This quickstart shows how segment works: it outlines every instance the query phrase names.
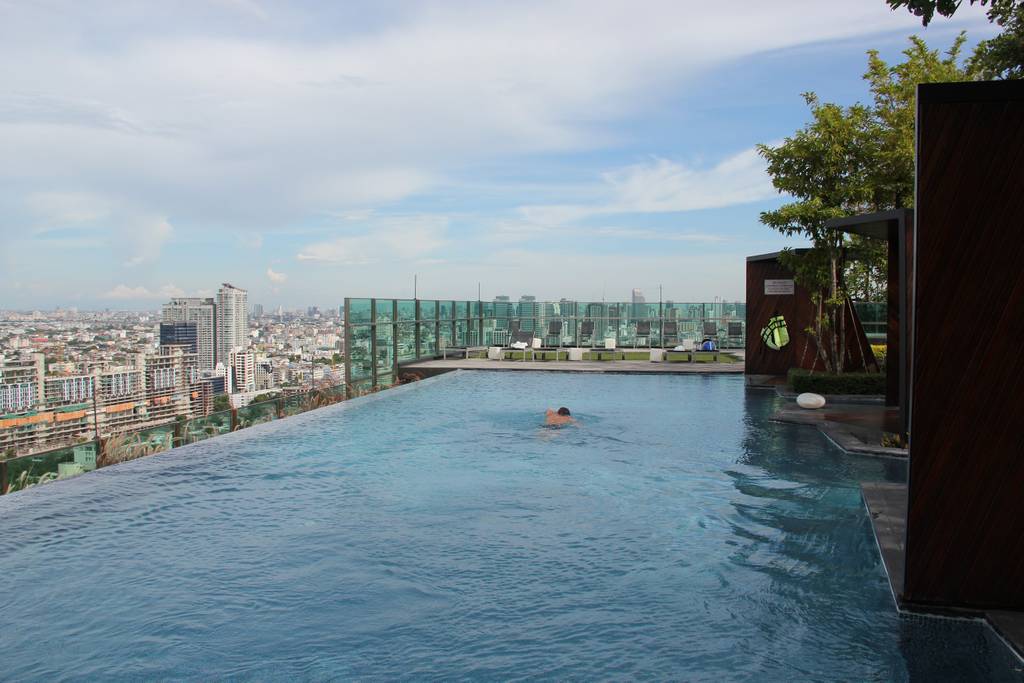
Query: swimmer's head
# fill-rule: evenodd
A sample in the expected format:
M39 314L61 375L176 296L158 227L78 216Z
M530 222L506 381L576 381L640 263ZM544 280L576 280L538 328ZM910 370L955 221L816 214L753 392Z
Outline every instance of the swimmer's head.
M566 416L570 416L570 412L568 408L564 407L560 407L557 411L558 415Z

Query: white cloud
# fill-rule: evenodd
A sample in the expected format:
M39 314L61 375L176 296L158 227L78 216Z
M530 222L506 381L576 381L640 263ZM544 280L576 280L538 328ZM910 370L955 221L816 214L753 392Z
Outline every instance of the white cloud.
M729 157L707 169L659 158L645 164L638 164L605 174L604 179L612 188L613 203L612 210L647 213L656 212L675 212L714 208L755 201L778 195L765 171L765 162L754 149L748 149Z
M266 271L266 275L271 282L275 284L281 284L287 281L288 277L286 274L274 271L272 268L268 267Z
M110 202L104 198L88 192L63 192L41 191L31 193L26 197L25 202L29 210L47 224L45 227L53 227L53 224L68 227L94 223L110 215Z
M373 205L398 200L420 192L429 187L435 181L427 174L413 169L394 168L388 169L367 170L363 169L354 172L332 174L314 181L302 190L302 196L315 204L328 207L348 207ZM360 211L349 211L348 215L360 216Z
M563 225L601 214L650 213L668 213L717 208L775 197L777 193L765 171L765 163L753 148L729 156L713 166L683 163L660 158L602 173L602 184L593 189L599 200L589 204L563 205L537 205L520 207L520 212L526 221L542 225Z
M188 241L198 252L223 254L223 268L248 269L247 257L224 247L240 234L270 235L306 262L345 263L435 260L446 233L436 228L377 228L381 211L436 211L455 216L473 212L492 222L514 205L532 204L519 221L542 229L613 211L661 212L747 201L763 192L747 156L710 167L679 156L708 150L679 150L680 136L639 149L634 131L669 117L713 69L774 50L886 32L920 31L919 20L875 1L759 0L699 4L657 0L642 5L596 0L527 0L517 3L365 3L355 9L344 3L287 3L246 0L173 4L46 2L1 2L0 63L18 66L0 72L0 243L99 249L92 270L135 269L115 278L138 283L145 268L167 267L158 258L172 240ZM618 153L659 153L654 160L614 171L588 190L566 189L595 151L612 148ZM7 268L18 249L0 249L0 260L10 278L58 280L75 266L66 254ZM963 6L954 21L932 24L931 34L977 19L975 38L990 30L980 7ZM300 250L278 233L323 230L325 217L347 215L334 234L308 239ZM571 168L574 175L561 186L554 169ZM292 270L289 291L298 291L302 273ZM526 282L542 266L528 266L518 279ZM51 290L54 302L69 288L62 282ZM48 231L50 243L32 242L34 233ZM533 191L526 186L545 183L556 188ZM392 206L415 198L416 206ZM751 144L741 132L736 145Z
M112 252L120 255L123 265L132 267L155 261L175 230L165 216L149 214L140 210L129 200L87 191L41 191L31 193L24 198L22 205L28 213L33 235L53 246L68 248L90 248L107 245ZM69 238L66 231L74 231L78 236Z
M463 3L387 6L361 24L333 16L329 6L273 5L273 13L254 1L223 0L222 4L176 8L105 6L101 13L80 3L16 3L7 8L0 32L0 61L22 67L0 73L0 178L27 184L31 193L75 182L102 196L123 195L141 214L228 228L293 225L315 212L361 208L427 192L473 164L529 154L591 149L617 142L614 124L663 103L692 79L721 64L764 51L893 29L916 29L919 22L907 12L892 12L881 2L824 3L820 1L705 3L699 8L668 0L647 3L642 11L627 3L565 1L475 5L470 12Z
M139 300L166 299L185 296L186 292L182 289L172 284L166 284L162 286L157 290L153 291L143 286L132 287L122 283L102 295L103 298L125 300Z
M343 265L362 265L384 261L403 261L418 258L425 258L445 244L446 218L438 216L415 216L411 217L371 220L362 232L308 245L299 251L296 258L301 261L312 261Z
M605 227L579 231L585 234L632 240L640 240L699 243L716 243L728 241L724 236L715 233L675 232L658 231L647 229L621 228L614 228Z
M117 231L121 248L126 253L127 259L124 264L130 268L155 261L159 255L164 244L172 236L173 228L166 218L158 216L132 216L126 218Z

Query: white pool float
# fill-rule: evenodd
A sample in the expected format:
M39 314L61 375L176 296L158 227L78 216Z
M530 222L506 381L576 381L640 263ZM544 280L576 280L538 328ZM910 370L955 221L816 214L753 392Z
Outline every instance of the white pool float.
M797 403L801 408L808 409L818 409L824 407L826 403L826 399L817 393L801 393L796 399Z

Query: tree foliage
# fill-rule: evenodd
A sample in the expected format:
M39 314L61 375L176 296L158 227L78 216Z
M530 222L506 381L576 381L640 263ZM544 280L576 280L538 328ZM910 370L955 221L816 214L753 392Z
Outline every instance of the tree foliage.
M970 4L976 4L987 7L987 18L1002 29L999 35L979 43L967 65L974 79L983 80L1024 78L1024 0L970 0ZM911 13L922 18L922 22L926 27L937 13L945 17L951 17L962 4L962 0L885 0L892 9L906 7Z
M913 206L914 170L914 128L916 85L923 82L966 80L970 72L958 64L965 37L961 34L945 54L929 49L923 40L913 36L901 62L890 66L874 51L868 52L868 68L865 75L872 97L871 105L822 103L814 93L803 94L812 120L778 146L758 145L776 189L795 200L773 211L762 212L760 219L764 224L788 236L804 236L813 244L806 253L786 251L781 262L794 271L796 279L811 292L819 314L807 331L815 343L817 356L828 370L841 373L846 356L844 326L850 293L878 296L885 276L886 246L860 237L849 238L824 226L832 218Z

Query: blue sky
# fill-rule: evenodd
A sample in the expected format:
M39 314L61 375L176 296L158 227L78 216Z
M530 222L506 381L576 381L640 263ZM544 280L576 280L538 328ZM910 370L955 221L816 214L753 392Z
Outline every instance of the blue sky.
M346 296L411 296L414 273L423 298L474 298L480 282L483 296L531 294L544 298L627 298L634 287L677 300L744 299L743 258L791 244L758 224L758 213L784 202L771 187L753 145L780 140L807 121L802 91L845 104L865 99L865 51L874 48L894 61L913 32L944 50L962 28L972 43L993 34L979 8L964 6L953 20L938 19L926 30L907 12L891 12L882 0L741 1L728 3L458 2L302 3L239 0L199 3L19 3L0 0L0 267L4 275L0 308L154 308L171 295L211 294L223 280L250 289L250 302L273 306L337 305Z

